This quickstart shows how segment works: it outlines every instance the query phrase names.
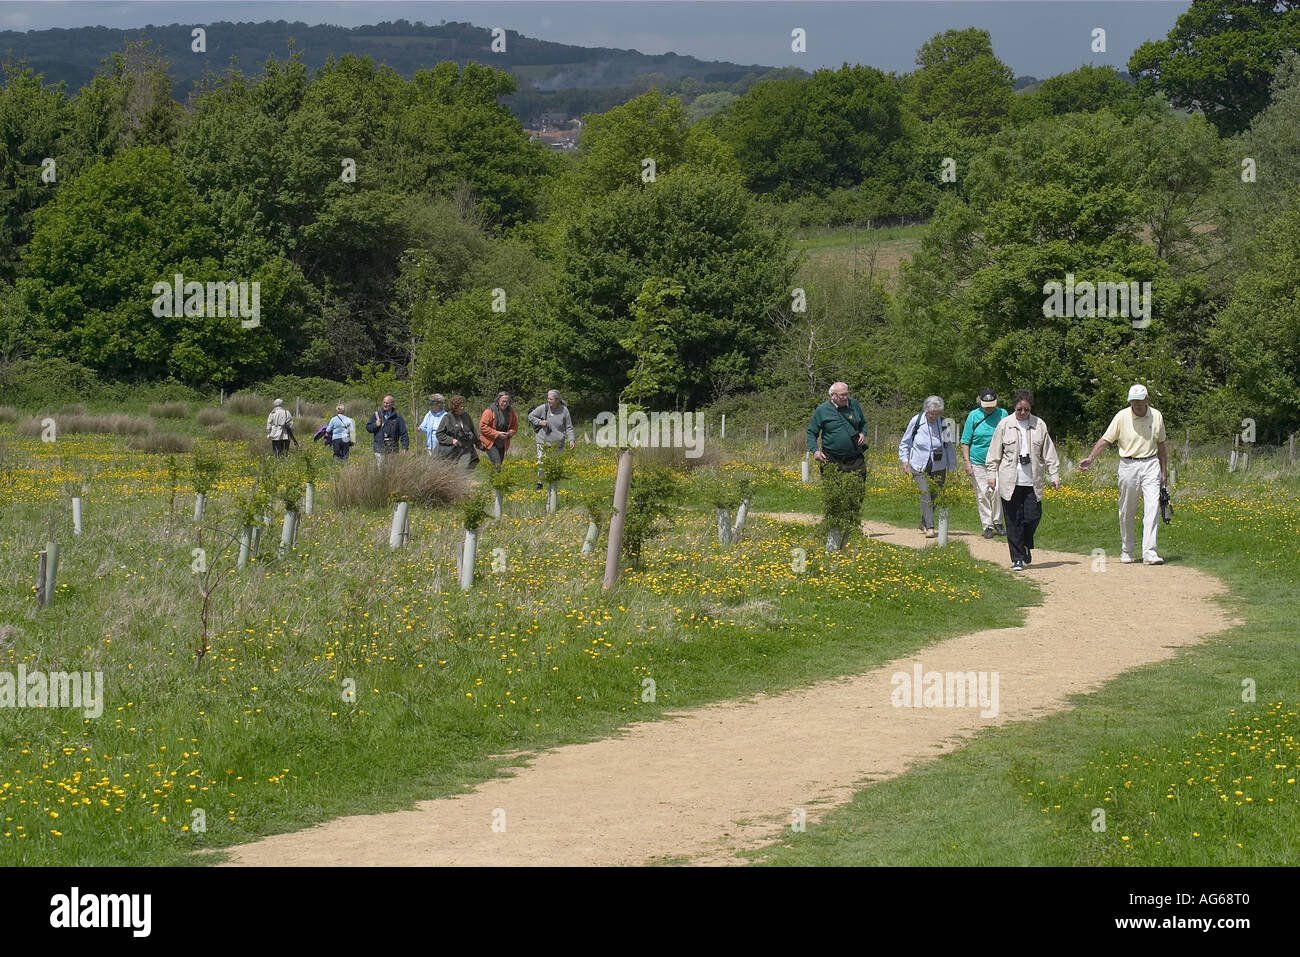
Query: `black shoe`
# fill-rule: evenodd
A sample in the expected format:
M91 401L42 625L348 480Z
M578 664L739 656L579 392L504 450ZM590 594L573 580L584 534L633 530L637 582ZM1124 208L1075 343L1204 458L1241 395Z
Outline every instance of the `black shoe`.
M994 533L998 536L1006 536L1006 531L1004 525L1001 523L995 523L994 527L993 525Z
M984 528L983 533L983 537L986 539L992 539L995 535L994 529L990 526Z
M1021 561L1013 561L1011 567L1013 571L1024 571L1024 566Z
M1023 564L1027 566L1032 564L1032 554L1030 550L1026 547L1026 555L1023 560Z
M543 483L541 482L537 482L536 485L536 490L539 491L543 490Z

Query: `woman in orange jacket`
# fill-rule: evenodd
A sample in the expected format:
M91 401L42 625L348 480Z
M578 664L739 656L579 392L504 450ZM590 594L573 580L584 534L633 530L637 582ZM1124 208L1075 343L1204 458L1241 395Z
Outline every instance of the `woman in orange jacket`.
M482 413L479 424L480 443L494 467L502 464L505 454L509 448L511 439L518 431L518 421L516 413L512 406L510 393L503 391L498 394L494 403Z

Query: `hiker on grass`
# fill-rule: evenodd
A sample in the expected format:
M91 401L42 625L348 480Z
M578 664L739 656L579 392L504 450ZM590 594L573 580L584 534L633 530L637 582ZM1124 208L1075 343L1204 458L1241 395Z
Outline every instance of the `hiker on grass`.
M340 402L336 407L336 413L326 425L326 431L331 443L334 458L344 461L348 459L350 450L356 439L355 421L345 414L345 406Z
M968 414L962 431L961 440L966 474L971 477L984 538L989 539L1006 533L1002 521L1002 499L988 485L988 472L986 465L990 439L998 423L1009 414L998 406L997 392L989 386L978 394L979 407Z
M903 473L911 477L919 489L921 517L920 529L928 539L936 537L934 514L934 499L945 484L948 472L956 467L956 453L951 437L944 434L944 424L941 420L944 405L943 398L932 394L923 402L923 410L909 421L898 449L898 453Z
M409 447L409 436L404 418L395 408L395 400L391 394L383 397L381 409L376 411L369 419L366 426L367 431L374 435L373 448L377 460L382 466L385 456L395 453L405 453Z
M572 451L575 446L575 434L571 416L557 389L548 390L547 401L528 412L528 422L536 428L536 441L538 472L537 490L543 490L543 473L541 465L546 446L550 445L558 452L567 440L567 448Z
M1142 561L1148 565L1161 565L1163 560L1156 551L1160 519L1160 491L1167 485L1168 473L1165 426L1162 414L1148 403L1148 392L1145 386L1135 383L1128 392L1129 407L1116 413L1103 435L1095 444L1090 454L1079 462L1080 470L1086 472L1108 444L1117 443L1120 457L1118 472L1121 545L1121 563L1132 563L1134 548L1134 526L1139 496L1143 499Z
M841 472L851 473L857 477L856 496L859 508L865 489L866 468L865 461L867 423L862 408L856 400L850 397L847 383L837 381L829 388L829 400L815 408L807 429L807 447L824 475L827 465L832 464Z
M273 401L273 408L268 416L266 425L267 431L267 437L271 442L273 454L279 456L287 454L292 432L292 425L293 417L284 406L283 400L278 398Z
M454 463L458 463L469 471L473 471L478 463L479 436L472 419L466 412L466 398L461 395L453 395L448 403L449 411L441 420L437 433L437 441L441 450L441 456Z
M511 404L511 394L503 390L497 396L493 404L482 413L479 423L480 444L494 467L500 467L510 446L510 440L518 432L518 422L517 415Z
M989 471L987 485L1001 496L1006 523L1006 532L1013 570L1020 571L1031 564L1035 533L1041 519L1041 504L1045 483L1049 479L1054 489L1059 489L1059 459L1046 424L1032 413L1033 393L1021 388L1013 393L1013 415L1004 418L995 429L991 439L986 464Z
M439 425L447 413L444 408L445 400L442 394L436 393L428 397L429 408L417 429L425 434L426 450L427 454L431 456L438 454L439 448L436 436Z

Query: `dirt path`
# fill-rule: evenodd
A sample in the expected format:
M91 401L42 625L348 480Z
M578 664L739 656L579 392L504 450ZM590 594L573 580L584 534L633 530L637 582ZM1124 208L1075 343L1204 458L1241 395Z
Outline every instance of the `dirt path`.
M696 863L735 863L735 850L770 842L790 823L795 808L803 808L810 822L869 782L891 777L958 746L982 728L1066 709L1068 695L1092 690L1127 669L1164 658L1234 624L1213 597L1227 590L1218 579L1187 566L1120 565L1113 555L1105 573L1093 572L1088 556L1037 549L1027 575L1043 587L1043 604L1027 609L1023 627L980 631L937 643L862 675L825 681L791 692L693 709L660 721L637 724L611 738L540 753L511 776L486 781L468 794L417 803L413 810L345 818L231 849L232 863L250 865L621 865L686 856ZM998 672L997 716L982 717L979 707L910 708L891 705L894 672L912 673L916 662L926 671ZM863 528L877 540L919 546L925 542L918 531L865 522ZM1007 564L1006 542L957 533L977 557ZM807 514L768 515L788 522L816 520ZM497 809L505 812L505 832L492 830ZM1159 587L1159 603L1151 603L1152 586Z

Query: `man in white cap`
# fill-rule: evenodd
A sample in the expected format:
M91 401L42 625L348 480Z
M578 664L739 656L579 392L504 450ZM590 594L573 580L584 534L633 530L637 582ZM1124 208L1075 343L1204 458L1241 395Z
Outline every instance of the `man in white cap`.
M1089 455L1079 462L1080 469L1086 472L1106 446L1116 442L1121 459L1118 471L1119 497L1119 516L1122 548L1120 562L1133 562L1134 526L1139 493L1144 501L1142 555L1144 564L1159 565L1164 561L1156 552L1160 515L1160 490L1167 482L1166 432L1162 414L1148 403L1148 392L1145 386L1134 384L1128 392L1129 407L1118 412Z

